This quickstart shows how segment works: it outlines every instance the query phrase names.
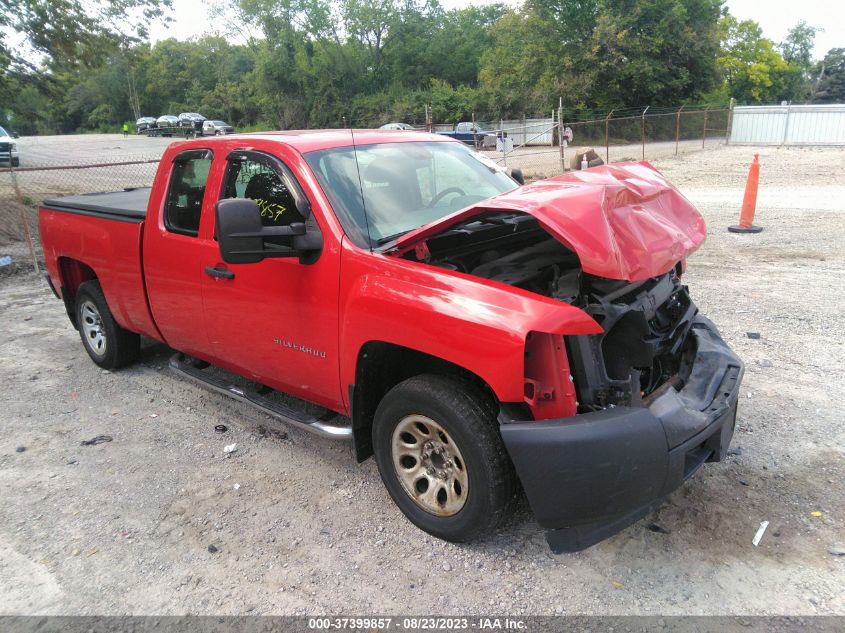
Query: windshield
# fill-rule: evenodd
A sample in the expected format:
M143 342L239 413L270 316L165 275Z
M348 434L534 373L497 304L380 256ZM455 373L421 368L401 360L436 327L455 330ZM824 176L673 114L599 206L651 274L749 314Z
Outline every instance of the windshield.
M321 185L347 234L358 245L364 247L383 245L409 231L430 223L461 209L517 187L517 183L490 161L461 144L448 142L403 142L328 149L305 154L305 158Z
M9 136L4 128L0 127L0 137L4 137Z
M227 125L224 121L216 120L214 121L212 121L212 125L219 126L227 126Z

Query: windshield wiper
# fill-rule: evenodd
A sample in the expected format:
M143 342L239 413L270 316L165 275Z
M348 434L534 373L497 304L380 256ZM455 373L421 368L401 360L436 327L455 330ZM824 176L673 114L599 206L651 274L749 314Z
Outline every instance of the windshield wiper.
M412 230L413 229L408 229L389 236L378 239L376 242L379 246L386 244L392 241L396 241L399 238Z

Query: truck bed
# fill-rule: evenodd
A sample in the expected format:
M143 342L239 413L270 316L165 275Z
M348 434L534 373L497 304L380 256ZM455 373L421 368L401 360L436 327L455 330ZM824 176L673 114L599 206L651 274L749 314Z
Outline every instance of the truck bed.
M43 207L53 210L62 211L83 215L88 215L121 221L134 222L140 222L146 217L147 207L151 189L146 187L114 192L94 193L62 197L44 200Z
M147 302L142 261L142 243L150 188L141 188L115 192L68 196L43 201L39 210L39 222L45 259L54 288L72 306L73 296L65 297L65 284L69 280L83 281L96 277L109 301L109 306L118 324L126 329L160 340L161 336L155 325Z

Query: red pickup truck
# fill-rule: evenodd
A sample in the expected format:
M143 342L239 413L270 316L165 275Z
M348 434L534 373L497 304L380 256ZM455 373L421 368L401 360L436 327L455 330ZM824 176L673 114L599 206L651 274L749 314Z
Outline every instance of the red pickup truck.
M705 240L705 225L697 210L646 161L590 169L526 185L460 143L441 136L407 132L343 130L238 135L173 143L164 153L152 188L47 199L40 210L40 226L50 282L96 365L113 369L137 359L141 335L178 349L170 364L176 371L284 421L332 438L350 438L359 462L374 454L384 484L401 511L420 528L445 540L466 541L494 528L507 516L523 491L554 552L575 551L590 546L642 517L706 462L722 460L733 433L743 362L725 345L713 324L699 313L681 280L687 256Z

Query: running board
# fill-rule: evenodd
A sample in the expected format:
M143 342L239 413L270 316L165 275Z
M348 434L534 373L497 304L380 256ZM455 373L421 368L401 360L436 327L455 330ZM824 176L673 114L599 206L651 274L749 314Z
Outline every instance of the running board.
M217 392L250 405L262 412L286 424L300 428L321 436L336 439L352 439L352 425L332 423L342 416L330 411L320 417L309 417L282 404L271 400L256 392L248 390L228 382L224 379L213 376L185 361L184 354L176 353L170 358L169 365L177 373Z

